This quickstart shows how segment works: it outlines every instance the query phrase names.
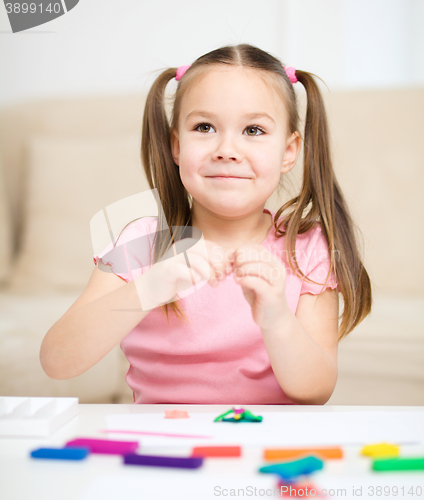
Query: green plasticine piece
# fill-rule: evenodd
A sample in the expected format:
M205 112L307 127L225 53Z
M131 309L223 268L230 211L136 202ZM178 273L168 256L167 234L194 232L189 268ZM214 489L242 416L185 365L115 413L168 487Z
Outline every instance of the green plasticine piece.
M237 413L239 418L230 417L228 418L224 418L228 415L232 413L236 414L233 408L215 418L214 422L222 421L229 422L262 422L262 416L257 416L253 415L250 411L246 410Z
M274 473L278 474L281 478L286 480L291 479L297 476L309 474L315 471L323 468L323 461L314 456L309 456L298 460L289 462L280 463L262 467L259 470L259 472L268 473Z
M223 420L225 416L230 415L228 414L233 413L233 410L231 409L226 412L220 415L214 419L214 422L217 422Z
M374 460L372 466L372 470L379 471L399 471L420 470L424 470L424 457L411 457L409 458L400 458L380 459Z
M263 417L259 416L255 416L251 414L250 416L245 414L246 413L242 413L240 418L238 419L232 418L225 418L221 419L224 421L231 422L261 422Z
M258 422L262 421L262 416L257 416L253 415L250 411L247 410L246 409L242 415L243 419L247 421L258 421Z
M253 420L241 418L239 419L230 418L226 418L221 421L227 422L244 423L250 423L261 422L262 420L263 419L258 420L258 419Z

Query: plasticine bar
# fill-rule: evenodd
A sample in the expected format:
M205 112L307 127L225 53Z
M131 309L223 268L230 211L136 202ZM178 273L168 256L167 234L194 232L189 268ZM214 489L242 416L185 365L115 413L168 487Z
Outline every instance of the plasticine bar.
M379 471L399 471L420 470L424 470L424 457L411 457L409 458L402 458L380 459L374 460L372 466L372 470Z
M310 455L312 454L324 459L338 459L343 458L343 450L339 447L330 447L326 448L293 448L279 449L264 449L264 460L274 460L295 458L300 457L304 455Z
M91 451L87 448L78 448L76 447L72 448L68 448L40 448L32 451L29 455L33 458L44 459L51 459L74 460L81 460L85 458Z
M379 443L375 444L365 445L361 450L361 455L368 456L372 457L376 459L381 458L393 458L399 456L400 448L398 445L387 443Z
M191 456L194 457L241 457L241 446L207 446L205 447L193 447Z
M313 483L305 482L298 482L286 481L282 480L277 483L277 487L279 491L281 496L286 497L294 497L311 496L306 492L313 490L318 493L315 497L318 498L322 498L319 489ZM325 497L325 495L322 496Z
M128 465L160 466L161 467L189 468L193 469L198 468L203 464L203 457L176 457L166 456L146 455L130 454L124 455L124 463Z
M65 447L85 447L89 448L92 453L103 454L107 454L124 455L130 453L134 453L138 448L140 444L136 441L120 441L96 439L81 438L70 441L66 443Z
M259 468L259 472L266 473L275 473L279 475L282 480L291 480L300 475L306 475L323 468L323 461L313 456L309 456L296 461L279 463Z

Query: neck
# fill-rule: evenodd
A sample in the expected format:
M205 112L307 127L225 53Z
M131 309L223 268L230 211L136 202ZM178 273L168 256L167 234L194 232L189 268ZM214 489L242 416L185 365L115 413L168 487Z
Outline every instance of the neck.
M232 217L220 215L209 211L193 202L192 215L192 225L200 229L203 233L203 237L207 240L215 242L225 248L234 248L249 243L261 244L266 238L268 233L272 226L272 216L261 207L247 214Z

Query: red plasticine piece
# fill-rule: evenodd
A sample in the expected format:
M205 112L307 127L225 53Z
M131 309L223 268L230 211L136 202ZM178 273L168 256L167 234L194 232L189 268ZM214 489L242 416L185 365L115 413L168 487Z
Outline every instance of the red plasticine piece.
M189 418L188 412L187 411L179 410L165 410L165 418Z
M211 446L209 447L193 447L191 456L194 457L241 457L241 446Z
M279 481L278 484L278 488L281 497L308 497L313 496L317 498L327 498L327 495L320 495L320 488L317 487L310 483L303 483L305 484L297 483L291 483ZM310 493L312 489L315 493L311 494Z

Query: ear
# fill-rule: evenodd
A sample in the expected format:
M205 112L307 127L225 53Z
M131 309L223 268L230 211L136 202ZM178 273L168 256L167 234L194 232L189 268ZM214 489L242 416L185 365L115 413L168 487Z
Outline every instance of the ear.
M180 150L178 133L175 129L171 129L171 148L172 154L174 161L178 166L179 164L179 160Z
M295 132L287 139L286 148L281 170L282 174L289 172L295 165L300 152L301 144L301 140L300 135L298 131Z

